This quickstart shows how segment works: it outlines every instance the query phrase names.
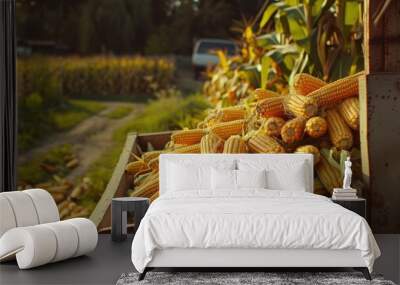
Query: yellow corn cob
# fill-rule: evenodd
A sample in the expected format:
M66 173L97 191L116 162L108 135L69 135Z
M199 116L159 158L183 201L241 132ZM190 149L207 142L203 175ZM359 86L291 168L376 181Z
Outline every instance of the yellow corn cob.
M225 122L216 124L210 128L210 132L216 135L222 139L225 140L231 136L232 135L237 135L241 134L244 130L245 124L245 120L234 120L236 121Z
M237 120L242 119L244 119L246 115L246 109L242 106L233 106L235 107L231 107L223 108L217 112L217 116L216 117L219 122L225 122Z
M321 156L318 148L312 145L303 145L305 146L301 146L297 148L296 147L295 153L308 153L313 154L314 159L313 160L315 166L320 160L320 156Z
M200 153L200 144L195 144L193 145L185 146L177 148L172 151L172 153Z
M232 136L226 140L224 146L223 153L247 153L248 151L245 141L238 135L233 135L235 136Z
M134 175L134 179L135 179L139 176L145 174L147 174L153 170L149 167L146 168L138 172Z
M295 75L293 83L293 88L298 95L306 95L313 91L314 91L326 85L326 84L327 83L320 79L309 74L301 73L296 75Z
M149 161L148 165L152 170L153 171L159 171L159 157L156 157Z
M151 175L151 178L144 183L140 184L131 194L131 196L138 197L150 197L154 192L158 191L159 187L159 178L158 173L155 173Z
M310 97L299 95L290 95L285 97L285 106L288 112L298 117L310 118L316 114L318 110L318 105L315 99L314 99Z
M273 91L260 88L254 90L254 96L256 100L261 100L272 97L277 97L282 96L278 93Z
M150 198L149 196L150 204L152 202L159 197L159 191L155 192Z
M248 147L251 152L256 153L283 153L286 151L285 150L274 138L260 132L250 138L247 142Z
M216 135L212 133L210 133L202 137L200 144L200 149L201 153L218 153L222 151L222 146L223 148L224 141Z
M321 182L329 193L332 193L334 188L340 187L341 183L341 178L340 171L334 167L330 165L328 161L322 156L321 155L320 162L317 164L315 168L318 176Z
M285 123L285 120L281 118L277 117L270 117L263 123L262 127L266 134L270 136L279 136L282 128Z
M144 174L139 175L134 178L134 185L135 187L145 182L147 178L148 180L149 178L149 176L150 178L152 173L142 173Z
M162 153L164 152L162 151L151 151L143 153L142 158L145 162L147 165L149 162L149 161L156 157L157 157Z
M256 105L256 109L258 114L263 117L270 117L272 116L279 117L283 116L285 112L284 111L283 98L285 97L273 97L271 98L263 99Z
M313 117L307 120L305 128L306 133L311 137L313 138L317 138L322 136L327 132L328 126L326 121L323 117L317 116L315 117Z
M205 129L194 129L190 130L183 130L174 132L171 136L171 139L174 144L183 145L191 145L199 143L201 139L205 133Z
M336 103L346 98L351 97L358 96L358 80L361 73L359 73L354 75L329 83L322 87L308 94L308 97L314 98L317 102L319 107L331 106Z
M326 117L328 125L328 131L332 144L336 147L341 150L346 148L346 150L351 148L353 144L353 136L350 129L340 115L335 109L327 110Z
M304 132L305 122L306 122L304 118L299 117L288 121L285 123L281 130L281 136L283 141L290 144L299 141L303 138Z
M359 126L359 99L355 97L353 98L349 98L343 101L338 107L338 109L341 115L349 126L354 130L358 130Z
M127 164L125 170L128 174L132 174L133 175L142 170L147 168L147 167L146 163L142 160L136 160L138 161L131 162Z

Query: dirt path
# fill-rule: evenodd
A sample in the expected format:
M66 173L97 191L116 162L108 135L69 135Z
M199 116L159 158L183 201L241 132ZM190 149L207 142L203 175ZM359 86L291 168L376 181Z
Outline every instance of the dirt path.
M28 163L31 158L45 153L55 146L63 144L71 144L75 153L79 160L79 165L70 172L66 177L69 181L73 181L78 178L84 175L89 166L105 152L113 143L113 132L133 119L142 111L145 104L137 104L122 102L101 102L106 105L106 109L95 115L85 120L67 132L60 133L53 135L46 139L44 144L20 156L19 163ZM119 119L111 119L105 116L116 108L121 106L128 106L132 107L132 111L127 115Z

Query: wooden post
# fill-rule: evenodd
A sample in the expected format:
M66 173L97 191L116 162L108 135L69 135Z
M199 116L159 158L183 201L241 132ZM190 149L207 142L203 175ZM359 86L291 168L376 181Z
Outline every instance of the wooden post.
M368 74L382 72L400 72L400 1L396 0L392 0L380 19L376 24L374 22L380 8L386 0L365 0L364 13L364 37L365 69Z
M368 200L369 220L374 233L400 234L400 128L400 9L400 1L392 0L390 4L378 22L374 23L385 0L365 0L364 27L365 66L366 74L360 81L360 133L362 160L362 169L365 181L368 186L368 192L366 196Z

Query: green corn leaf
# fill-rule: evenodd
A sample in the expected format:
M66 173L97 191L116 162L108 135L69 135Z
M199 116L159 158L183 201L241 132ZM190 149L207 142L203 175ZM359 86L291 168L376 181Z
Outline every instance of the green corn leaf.
M265 48L267 48L273 45L277 45L280 44L277 33L269 33L267 34L266 34L259 36L256 38L258 46Z
M274 4L276 3L271 3L265 10L263 14L263 16L261 20L259 26L261 30L271 19L273 15L274 15L278 8L278 5Z
M269 56L263 56L261 62L261 88L265 88L266 84L271 78L273 74L270 73L273 73L272 65L273 61Z
M360 17L359 12L359 5L362 5L357 1L346 1L345 6L344 24L348 26L352 26L356 24L359 20Z

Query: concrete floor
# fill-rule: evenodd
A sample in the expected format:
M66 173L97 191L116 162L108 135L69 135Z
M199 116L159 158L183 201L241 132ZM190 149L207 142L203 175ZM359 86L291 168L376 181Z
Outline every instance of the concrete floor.
M15 262L9 262L0 265L0 285L27 284L115 284L119 277L122 273L135 271L130 259L130 249L132 237L128 238L125 242L117 243L111 242L110 235L99 235L99 242L96 250L87 256L80 257L28 270L19 270ZM374 272L383 274L385 278L393 281L398 284L400 280L400 235L376 235L376 239L382 252L382 256L376 261L375 265Z
M18 270L16 262L11 262L0 264L0 285L41 284L111 284L115 284L122 273L135 271L130 258L132 236L124 242L116 243L111 241L110 235L100 234L98 245L95 251L91 253L87 256L83 256L27 270Z

